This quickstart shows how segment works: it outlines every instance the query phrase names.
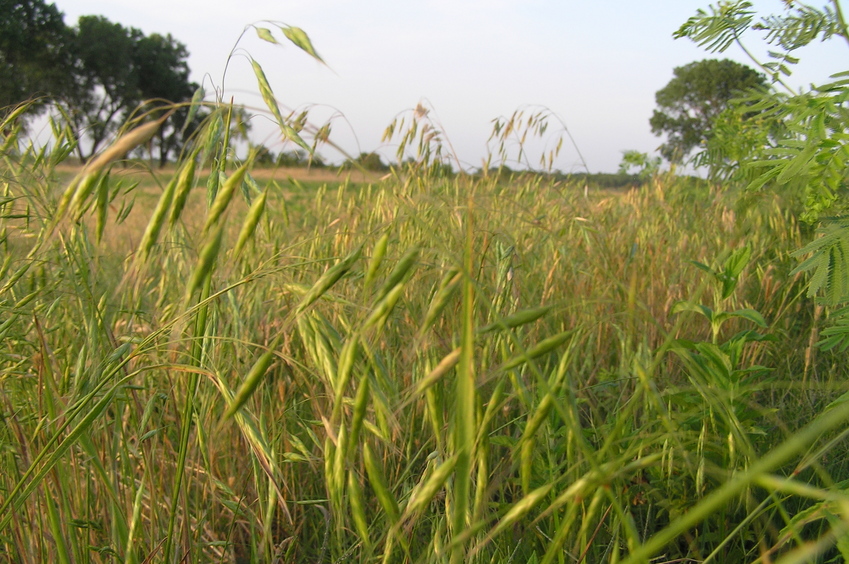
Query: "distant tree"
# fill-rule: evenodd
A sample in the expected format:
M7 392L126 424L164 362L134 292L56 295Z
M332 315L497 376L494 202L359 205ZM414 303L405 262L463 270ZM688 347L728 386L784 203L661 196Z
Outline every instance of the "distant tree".
M284 151L280 152L276 159L276 164L283 167L306 167L309 161L309 155L306 151L298 149L300 150Z
M352 161L357 165L368 171L381 172L389 170L389 167L382 160L381 156L377 152L362 153ZM353 164L349 161L348 165Z
M78 143L77 152L83 162L91 157L144 100L147 104L142 110L151 112L153 118L174 104L189 100L198 86L189 80L188 53L185 46L170 35L152 34L146 37L140 30L125 27L100 16L82 16L78 21L73 48L73 53L77 60L75 90L63 99L79 136L88 140L87 149L83 143ZM189 130L183 126L189 110L183 109L176 111L159 130L150 147L157 147L159 165L164 165L170 155L181 147Z
M83 143L78 143L77 150L80 159L84 161L91 157L108 137L114 132L139 102L138 71L134 56L135 43L142 37L141 31L126 28L101 16L81 16L77 25L74 49L78 62L76 90L64 100L79 138L85 136L90 142L88 151L84 150Z
M136 39L133 55L138 92L140 99L147 101L148 105L163 111L177 103L190 100L199 86L189 80L189 68L187 62L188 52L185 46L170 35L164 36L156 33ZM159 128L152 144L157 147L159 165L164 166L168 161L170 155L181 148L185 140L185 136L194 130L193 124L183 127L188 116L188 108L184 107L179 109Z
M261 166L266 167L273 166L278 158L273 151L264 145L260 144L251 147L251 149L255 155L253 161L254 166Z
M72 39L72 31L65 25L63 15L54 4L48 4L40 0L0 0L0 116L3 109L38 96L51 97L65 94L73 84L73 61L68 47ZM35 107L44 108L43 102Z
M692 150L708 140L715 120L729 105L730 101L748 90L765 87L766 81L765 76L746 66L727 59L721 60L709 59L674 68L674 78L662 89L656 93L657 108L650 119L651 130L656 136L667 134L667 141L659 147L664 158L672 162L681 162Z
M658 171L661 164L661 157L656 157L652 158L648 154L633 150L623 151L623 156L619 166L618 173L628 175L635 171L640 180L645 180L652 177Z

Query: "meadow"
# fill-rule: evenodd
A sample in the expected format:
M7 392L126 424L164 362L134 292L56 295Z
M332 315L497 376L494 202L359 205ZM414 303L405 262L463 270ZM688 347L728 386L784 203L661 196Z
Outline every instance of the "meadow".
M815 236L790 198L765 190L741 205L734 188L663 173L632 189L602 190L531 173L469 175L410 165L389 174L309 181L234 158L226 137L213 134L226 109L214 113L195 145L173 169L129 173L116 164L146 126L124 133L105 154L82 169L67 168L72 139L59 124L52 149L27 146L9 122L3 125L0 210L0 562L466 562L470 563L679 562L822 562L849 555L846 442L847 370L843 353L816 348L827 314L807 293L794 252Z

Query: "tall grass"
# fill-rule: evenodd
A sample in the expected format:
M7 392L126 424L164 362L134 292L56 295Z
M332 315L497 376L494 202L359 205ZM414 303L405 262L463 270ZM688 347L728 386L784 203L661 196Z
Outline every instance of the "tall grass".
M846 553L845 384L843 357L814 349L818 322L789 256L806 235L782 200L767 197L746 209L734 208L721 188L663 176L634 191L590 191L535 174L472 176L414 167L369 184L318 188L293 207L292 193L304 189L281 180L261 183L251 174L252 161L234 162L227 137L211 133L227 121L228 107L218 107L173 175L161 179L157 204L139 195L107 158L88 167L66 186L56 172L70 152L71 136L59 122L52 150L25 145L3 124L0 298L0 446L0 555L9 562L544 562L809 561ZM135 129L116 140L116 157L144 137ZM140 214L148 219L131 229L121 223Z

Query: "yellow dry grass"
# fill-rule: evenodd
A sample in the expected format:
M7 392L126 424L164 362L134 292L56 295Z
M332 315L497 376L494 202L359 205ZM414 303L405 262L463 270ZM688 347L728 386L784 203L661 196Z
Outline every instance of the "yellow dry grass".
M135 250L165 185L176 171L176 167L152 168L145 162L132 162L125 166L120 163L113 165L110 174L112 183L120 182L126 188L138 184L126 195L134 201L132 209L122 222L112 224L106 246L113 251L124 254ZM274 199L281 197L289 200L295 191L289 189L292 180L302 183L309 188L318 185L327 184L332 188L347 181L352 185L375 183L380 181L382 174L354 170L289 168L283 167L256 167L249 172L261 188L272 181L279 182L281 189ZM206 184L210 169L203 169L196 174L195 187L190 194L181 220L189 233L198 233L206 213ZM64 164L55 168L60 188L64 189L83 169L82 165ZM248 206L238 197L228 214L228 223L236 230ZM116 216L127 198L119 194L110 205L109 216ZM91 217L92 229L95 221Z
M347 181L353 183L372 183L380 180L385 174L374 172L365 172L357 170L340 170L336 168L314 168L310 169L298 167L256 167L251 170L252 176L259 181L268 181L272 180L285 181L290 178L302 182L318 182L341 183ZM168 178L176 169L170 165L163 168L151 168L146 163L134 162L124 166L120 164L112 167L112 175L116 177L125 178L145 183L152 172L160 176ZM56 173L72 178L83 169L83 165L67 164L56 166ZM206 177L209 173L209 168L197 172L199 177Z

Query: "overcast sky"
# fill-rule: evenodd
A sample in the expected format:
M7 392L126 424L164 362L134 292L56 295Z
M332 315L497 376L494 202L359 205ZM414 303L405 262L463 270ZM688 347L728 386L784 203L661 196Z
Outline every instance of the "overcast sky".
M705 58L724 57L750 63L736 47L721 55L711 55L687 40L673 40L672 33L700 8L707 9L710 1L697 0L253 0L57 0L67 25L75 25L79 15L96 14L147 33L171 34L188 47L193 80L204 85L209 93L224 88L223 96L254 107L263 107L247 57L237 55L222 78L227 57L246 25L266 19L304 28L328 66L321 65L289 44L279 48L263 42L251 31L241 40L239 53L249 53L261 64L281 105L295 110L315 105L313 121L320 124L334 114L333 136L349 153L377 150L389 157L395 149L381 143L382 132L395 117L425 101L465 166L479 167L485 155L493 119L524 108L527 113L543 107L558 116L571 134L591 172L614 172L625 149L653 152L663 140L652 135L648 122L655 105L654 94L672 78L672 68ZM846 44L833 39L830 43L811 47L801 53L803 60L790 81L797 86L824 82L831 73L846 70ZM277 151L285 148L264 117L257 117L254 126L254 139ZM564 171L581 170L580 159L568 141L554 167ZM781 0L754 0L759 15L783 12ZM749 41L754 52L762 54L767 50L753 35ZM548 130L556 132L560 125L554 121Z

